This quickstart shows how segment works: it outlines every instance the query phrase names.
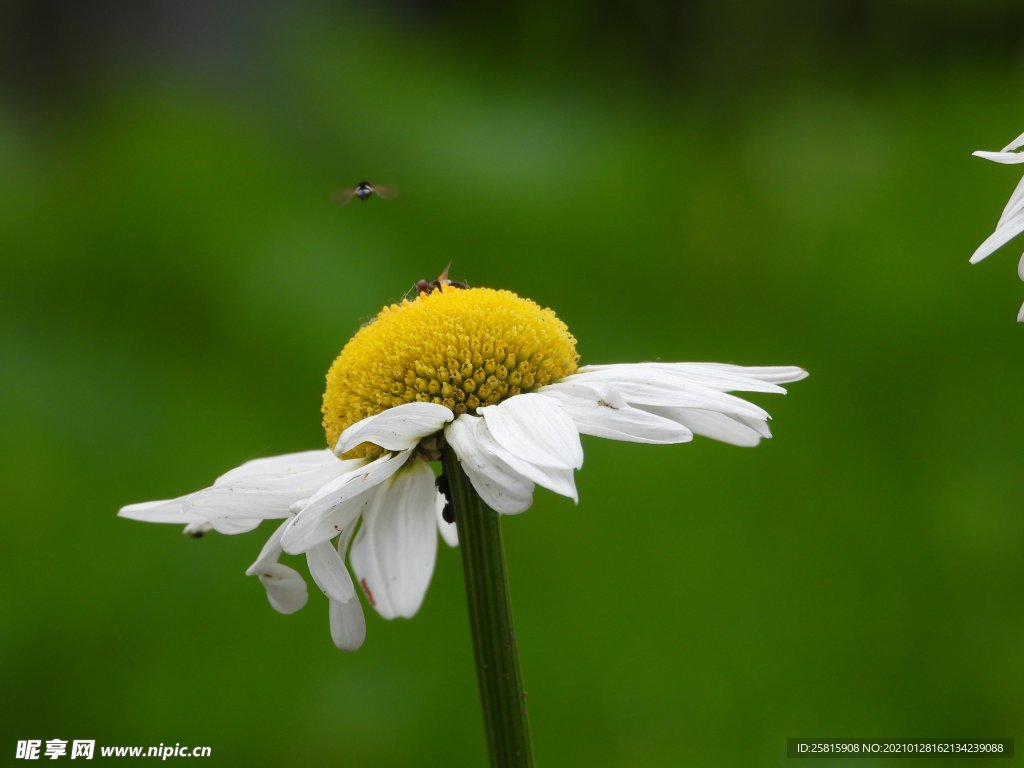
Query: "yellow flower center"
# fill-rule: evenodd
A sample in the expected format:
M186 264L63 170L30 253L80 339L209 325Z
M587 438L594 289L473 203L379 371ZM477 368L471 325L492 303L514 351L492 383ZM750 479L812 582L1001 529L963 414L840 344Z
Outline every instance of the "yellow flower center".
M482 288L465 289L448 286L384 308L347 343L327 373L322 412L328 445L333 448L343 430L360 420L395 406L414 401L440 403L460 415L545 385L576 372L578 359L574 338L553 311L508 291ZM343 458L378 455L380 449L365 443L344 454Z

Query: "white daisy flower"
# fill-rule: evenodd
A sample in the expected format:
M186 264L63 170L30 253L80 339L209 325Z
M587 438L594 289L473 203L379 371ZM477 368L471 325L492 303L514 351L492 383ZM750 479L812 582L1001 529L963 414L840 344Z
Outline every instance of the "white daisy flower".
M175 500L127 506L119 514L135 519L186 524L188 533L211 529L224 533L248 532L265 519L284 520L247 573L261 577L273 607L288 614L306 602L305 584L296 571L278 562L281 553L305 554L312 577L330 600L332 636L339 648L352 649L361 645L366 627L344 559L346 555L369 604L384 618L411 617L418 611L434 570L438 530L449 545L457 544L456 530L430 464L452 450L482 501L499 513L518 514L530 507L536 485L578 501L573 474L584 464L580 435L651 444L683 443L698 435L749 447L770 436L767 412L729 392L785 393L782 384L803 379L807 372L797 367L748 367L708 363L639 363L579 367L574 337L552 311L507 291L445 287L385 308L350 340L329 370L322 411L330 451L315 451L252 461L218 479L212 487Z
M1022 178L1009 199L997 223L995 230L976 250L969 260L971 264L978 263L1024 231L1024 178ZM1019 151L1024 145L1024 133L998 152L986 151L975 151L973 155L999 163L1011 165L1024 163L1024 152ZM1024 255L1018 264L1018 274L1024 281ZM1024 322L1024 305L1017 315L1018 322Z

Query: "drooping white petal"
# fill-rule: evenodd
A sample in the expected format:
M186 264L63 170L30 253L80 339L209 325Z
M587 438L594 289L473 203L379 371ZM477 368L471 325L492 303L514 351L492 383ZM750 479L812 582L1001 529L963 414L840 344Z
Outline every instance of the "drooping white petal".
M1010 152L976 151L972 153L975 156L1002 164L1006 164L1010 165L1024 163L1024 153L1018 152Z
M346 602L330 601L329 606L330 629L333 642L340 650L349 651L355 651L364 643L366 632L365 616L359 599L353 594L352 599ZM344 562L356 528L352 526L342 533L337 543L337 555Z
M1003 225L1007 220L1024 208L1024 176L1022 178L1004 207L1003 211L997 224L997 229Z
M413 402L389 408L381 413L364 419L348 427L340 436L335 449L339 455L365 442L372 443L388 450L403 450L415 447L422 439L441 430L443 426L455 417L451 410L440 404L425 402Z
M268 600L273 608L284 615L296 612L306 604L308 597L306 582L297 571L278 562L281 552L280 541L286 526L282 523L275 531L265 544L256 560L246 571L247 576L257 575L265 588Z
M580 433L609 439L650 444L666 444L686 442L694 437L690 430L672 421L642 410L632 408L612 386L606 382L596 381L592 383L578 381L554 384L541 388L539 392L558 401L572 420Z
M309 549L306 553L307 561L311 575L323 593L331 600L345 603L355 598L355 589L347 568L337 549L330 541L324 541Z
M484 418L488 431L495 441L511 454L534 464L569 469L579 469L583 462L583 453L578 432L572 420L558 402L537 392L513 396L497 405L478 408L478 414Z
M414 616L420 606L433 572L437 545L436 522L436 491L433 473L424 461L414 461L374 491L374 500L364 515L362 525L351 548L350 559L370 603L385 618Z
M412 455L413 448L394 454L386 454L368 463L363 460L357 467L319 489L292 520L282 540L282 545L286 551L293 554L303 552L312 546L337 534L338 530L344 530L362 512L367 500L360 501L359 497L383 483L402 467Z
M255 562L246 570L246 575L253 575L263 568L270 564L275 563L279 560L282 550L280 543L284 532L287 527L287 523L282 523L275 530L265 543Z
M265 588L267 597L270 604L277 612L284 614L290 614L298 611L305 605L308 599L308 592L306 582L296 570L280 563L274 563L267 566L256 574Z
M285 550L291 554L297 554L308 551L312 547L352 528L372 501L373 494L371 489L356 497L340 503L315 517L307 517L297 526L294 517L289 523L289 529L286 533Z
M1024 133L1022 133L1005 147L1003 148L1003 152L1015 150L1023 146L1024 146Z
M556 467L537 464L513 454L497 442L490 433L487 421L485 420L476 424L476 434L478 447L487 454L495 457L505 463L511 470L541 486L567 497L578 503L578 494L575 486L573 469L565 467Z
M526 510L532 503L534 483L513 470L503 461L484 449L477 437L477 430L482 421L480 417L463 414L445 428L445 436L449 445L455 452L470 481L485 503L495 511L505 514L517 514Z
M442 537L448 546L454 547L458 546L457 526L444 520L443 513L447 501L442 493L438 492L435 501L435 512L438 529Z
M970 259L971 264L978 263L1006 243L1024 231L1024 210L1009 218L978 247Z
M352 652L359 649L365 640L366 632L365 617L361 605L357 599L353 599L345 603L331 600L329 604L329 615L330 631L333 643L340 650Z

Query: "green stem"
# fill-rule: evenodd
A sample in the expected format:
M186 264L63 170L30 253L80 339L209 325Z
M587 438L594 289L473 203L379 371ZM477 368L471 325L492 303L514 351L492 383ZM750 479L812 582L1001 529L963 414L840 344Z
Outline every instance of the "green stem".
M455 516L465 579L469 617L486 732L492 768L523 768L533 765L525 698L516 647L499 515L483 502L471 484L453 451L447 447L442 455L443 471L448 482L450 500Z

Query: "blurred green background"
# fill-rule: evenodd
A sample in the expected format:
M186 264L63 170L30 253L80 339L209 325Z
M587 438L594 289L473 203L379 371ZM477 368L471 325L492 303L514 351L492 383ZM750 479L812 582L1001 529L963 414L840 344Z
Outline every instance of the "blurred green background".
M324 371L349 336L378 309L453 260L452 277L514 290L556 310L576 334L584 363L683 360L802 365L813 373L787 396L754 398L773 413L776 439L749 450L709 442L661 448L586 439L579 506L541 490L528 514L504 521L515 611L539 766L784 765L787 736L1024 737L1024 523L1019 456L1024 329L1013 321L1024 294L1015 274L1019 244L970 269L966 258L989 232L1021 172L969 157L972 149L999 149L1024 128L1019 8L1015 2L658 3L521 3L486 12L467 2L313 3L33 3L23 0L0 9L0 227L4 517L0 681L6 700L0 753L12 759L17 739L96 739L99 744L210 744L213 765L482 766L485 753L457 552L442 547L430 592L414 621L369 619L365 648L348 656L331 646L322 596L292 617L273 613L258 582L243 575L270 532L188 541L174 528L116 519L120 505L194 491L248 458L322 447L319 407ZM330 192L365 178L401 187L399 199L333 207Z

